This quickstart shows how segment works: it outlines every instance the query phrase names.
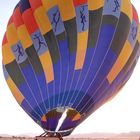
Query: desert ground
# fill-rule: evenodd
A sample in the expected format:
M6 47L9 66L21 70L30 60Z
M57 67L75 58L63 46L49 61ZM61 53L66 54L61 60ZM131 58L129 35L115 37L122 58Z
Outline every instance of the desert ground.
M139 137L135 138L129 138L131 137L127 138L64 138L64 140L140 140L140 138ZM35 138L31 138L19 137L0 137L0 140L35 140ZM48 140L56 140L54 139L45 139Z
M64 140L140 140L140 132L131 132L127 133L118 133L120 134L116 133L95 133L83 134L71 135L67 137L64 137ZM38 135L35 134L22 134L18 136L13 136L5 134L0 134L0 140L36 140L36 137L34 137ZM39 139L41 138L37 139L38 140L57 140L59 139L47 138Z

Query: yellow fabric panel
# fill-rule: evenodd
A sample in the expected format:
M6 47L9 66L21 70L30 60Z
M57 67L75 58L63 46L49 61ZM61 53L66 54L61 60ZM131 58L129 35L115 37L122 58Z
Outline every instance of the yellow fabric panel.
M6 36L7 36L8 41L12 47L14 45L18 42L18 39L15 26L13 22L12 24L10 24L7 28Z
M50 31L52 28L51 24L47 15L46 16L45 8L44 10L43 6L41 6L35 10L34 15L37 23L39 27L41 32L43 35Z
M17 31L18 37L20 40L22 44L25 49L30 47L32 45L32 41L28 32L25 25L22 25L18 27Z
M14 83L11 79L10 76L7 80L7 83L13 95L19 104L21 105L24 99L24 97Z
M54 80L53 66L52 63L51 57L48 51L46 52L40 56L40 60L45 74L47 80L47 84L48 83Z
M3 46L2 47L3 61L3 62L5 65L11 63L15 58L13 54L10 46L8 42L7 44L6 44Z
M138 38L138 42L140 43L140 25L139 25L137 38Z
M41 121L46 122L47 120L46 116L44 115L41 119Z
M109 73L107 77L108 80L110 84L114 81L117 76L123 68L124 66L127 62L132 52L132 48L129 42L127 40L118 58L116 62Z
M88 35L88 31L83 32L79 33L78 34L78 44L76 57L76 61L75 68L76 70L81 69L82 69L84 63L85 57L87 46Z
M58 5L60 10L61 16L63 21L69 20L75 17L76 16L75 11L74 5L73 4L73 0L58 0Z
M81 116L78 112L76 115L72 120L72 121L76 121L80 119L81 117Z
M47 11L56 5L57 5L57 0L42 0L42 3L44 7L46 10Z
M122 0L121 3L121 11L127 15L132 22L133 13L132 12L132 5L130 1L131 0Z
M104 6L104 0L88 0L88 6L89 10L96 10Z

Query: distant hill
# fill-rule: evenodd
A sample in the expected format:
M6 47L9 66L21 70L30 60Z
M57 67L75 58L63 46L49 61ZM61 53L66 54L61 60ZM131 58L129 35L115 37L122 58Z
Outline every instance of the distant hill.
M140 137L140 132L131 132L127 133L122 133L117 135L117 137Z
M128 133L119 133L121 134L113 133L97 133L83 134L77 135L79 134L70 136L68 137L72 138L121 138L125 137L123 138L128 137L128 138L131 137L140 137L140 132L130 132Z
M85 134L81 134L73 135L66 137L66 139L69 138L127 138L125 137L129 138L133 138L135 137L139 138L138 137L140 138L140 132L132 132L128 133L119 133L121 134L113 133L95 133ZM17 138L15 137L20 138L18 137L23 138L35 138L33 137L38 136L37 134L33 134L29 133L30 134L22 134L17 136L13 136L5 134L0 134L0 137Z

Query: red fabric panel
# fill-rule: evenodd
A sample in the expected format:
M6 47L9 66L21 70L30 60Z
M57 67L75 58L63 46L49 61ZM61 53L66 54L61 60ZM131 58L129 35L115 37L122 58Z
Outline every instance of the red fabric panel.
M87 3L87 0L73 0L74 6L76 7L83 4Z
M22 16L24 23L25 24L30 35L35 32L38 28L37 24L35 20L31 9L29 9L25 11L22 15Z
M6 44L8 42L7 39L6 34L5 32L3 39L2 46Z
M16 27L16 28L24 24L23 20L21 16L20 9L18 8L16 8L13 14L13 20Z
M42 5L42 4L41 0L29 0L32 10L35 11L36 9Z
M139 20L137 12L134 6L133 7L133 19L136 20L137 23L139 23Z
M12 15L9 20L8 23L9 26L12 22L13 24L13 15Z

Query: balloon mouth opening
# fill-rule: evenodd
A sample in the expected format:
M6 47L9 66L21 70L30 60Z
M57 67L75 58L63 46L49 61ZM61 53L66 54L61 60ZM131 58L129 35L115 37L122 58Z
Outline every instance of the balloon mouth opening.
M41 124L45 131L52 133L52 134L59 133L63 136L68 135L72 132L75 127L79 124L81 118L81 114L76 110L72 108L68 107L58 107L56 108L51 110L44 115L42 116L41 120Z

